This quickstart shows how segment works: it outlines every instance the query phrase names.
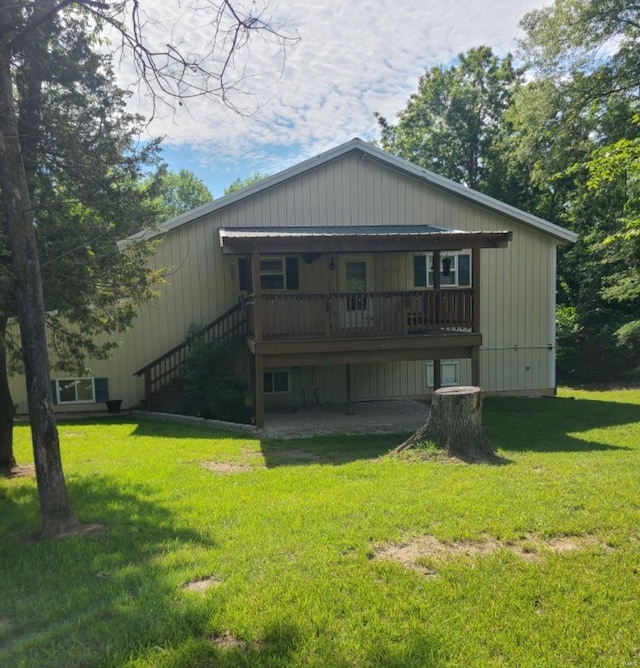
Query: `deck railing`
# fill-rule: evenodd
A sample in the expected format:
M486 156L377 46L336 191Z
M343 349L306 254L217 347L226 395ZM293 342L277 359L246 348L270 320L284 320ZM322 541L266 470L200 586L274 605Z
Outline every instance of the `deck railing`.
M295 293L269 292L248 299L248 333L257 340L285 338L328 338L344 336L400 336L414 334L424 334L448 331L470 331L473 327L473 288L448 288L436 290L389 292Z

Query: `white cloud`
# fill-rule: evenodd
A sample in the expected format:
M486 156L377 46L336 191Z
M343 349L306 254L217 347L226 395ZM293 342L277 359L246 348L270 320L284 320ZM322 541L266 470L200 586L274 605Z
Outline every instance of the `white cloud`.
M237 66L250 74L254 94L235 100L255 113L242 117L207 99L196 99L175 110L163 109L150 126L151 135L165 135L167 144L197 146L200 159L235 164L250 153L254 163L264 165L263 172L282 166L273 163L274 146L289 148L301 155L290 155L287 162L316 153L355 136L366 138L377 136L377 125L373 115L377 111L393 119L417 85L418 77L431 66L447 63L471 47L487 44L502 54L514 49L520 20L526 12L543 5L542 0L397 0L281 0L268 10L285 32L299 34L301 41L288 51L283 64L277 52L259 39L238 57ZM162 23L148 24L150 34L162 44L171 30L193 53L202 52L212 28L204 24L204 15L182 16L183 22L173 29L181 4L176 0L164 0ZM148 100L138 96L131 103L144 113L149 111Z

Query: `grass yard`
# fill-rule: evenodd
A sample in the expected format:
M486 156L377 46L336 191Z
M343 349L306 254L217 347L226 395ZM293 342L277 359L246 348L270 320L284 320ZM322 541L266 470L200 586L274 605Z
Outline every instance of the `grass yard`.
M104 526L86 534L48 542L34 541L38 508L33 477L0 479L0 666L232 667L239 666L397 667L546 666L640 667L640 391L584 392L566 390L557 399L485 399L484 425L505 464L495 465L386 456L407 434L262 442L199 427L131 420L101 424L68 423L60 426L65 470L75 509L82 520ZM29 432L23 425L17 428L17 456L22 464L30 462Z

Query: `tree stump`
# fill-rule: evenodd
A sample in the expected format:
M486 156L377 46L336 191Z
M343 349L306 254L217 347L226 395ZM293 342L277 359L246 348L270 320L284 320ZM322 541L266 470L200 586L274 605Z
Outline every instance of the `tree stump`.
M445 451L447 455L472 460L482 459L494 453L493 448L482 430L482 391L480 387L470 386L456 386L436 390L433 394L432 404L429 419L412 436L393 451L397 453L425 442L433 442Z

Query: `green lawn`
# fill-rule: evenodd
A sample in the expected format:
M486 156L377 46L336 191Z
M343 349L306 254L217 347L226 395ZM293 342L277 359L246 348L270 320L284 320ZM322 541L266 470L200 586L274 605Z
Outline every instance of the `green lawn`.
M34 479L26 477L0 481L0 666L134 666L139 667L258 666L380 667L473 666L640 666L640 390L611 392L564 391L555 399L485 399L484 424L504 463L474 464L386 456L407 434L262 442L199 427L131 420L101 424L68 423L60 426L65 470L75 509L82 520L104 526L85 535L47 542L32 539L38 525ZM19 463L30 461L28 428L16 428ZM197 580L201 590L184 588Z

